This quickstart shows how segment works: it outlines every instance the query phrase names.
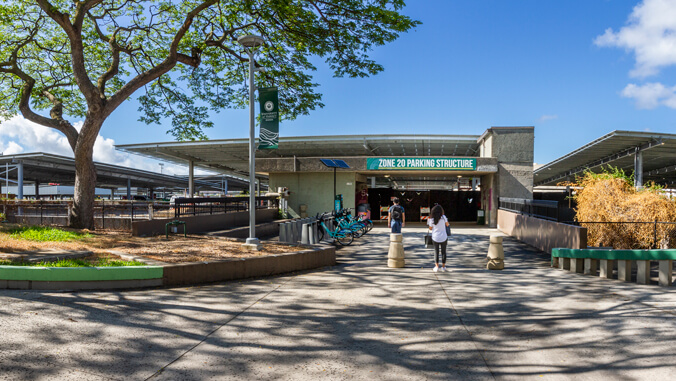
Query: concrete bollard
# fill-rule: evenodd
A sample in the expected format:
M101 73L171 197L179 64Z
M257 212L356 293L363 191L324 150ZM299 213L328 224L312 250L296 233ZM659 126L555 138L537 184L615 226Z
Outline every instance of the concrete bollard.
M490 235L490 241L487 259L488 259L487 268L489 270L500 270L504 269L504 251L502 243L504 237L496 235Z
M388 255L388 267L396 268L400 268L404 267L405 263L405 259L403 243L403 237L401 233L394 233L390 235L390 243Z

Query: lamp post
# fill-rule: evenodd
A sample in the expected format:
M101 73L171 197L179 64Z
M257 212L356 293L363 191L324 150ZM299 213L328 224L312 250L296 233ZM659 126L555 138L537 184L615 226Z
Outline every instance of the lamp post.
M255 212L256 208L255 201L255 122L254 93L255 89L254 84L254 74L256 70L254 64L254 52L256 48L264 44L264 38L254 35L246 35L238 38L237 40L244 48L249 57L249 95L250 117L249 144L249 236L246 240L244 247L253 250L260 250L259 240L255 237Z

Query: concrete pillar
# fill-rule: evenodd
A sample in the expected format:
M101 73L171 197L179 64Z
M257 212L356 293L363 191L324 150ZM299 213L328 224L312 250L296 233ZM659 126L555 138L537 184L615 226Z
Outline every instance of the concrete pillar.
M571 266L571 258L567 258L563 257L565 258L559 258L559 261L560 269L565 270L570 270Z
M113 200L115 195L115 188L111 188L110 190L111 192L110 196L110 200Z
M390 243L388 255L388 267L397 268L401 268L405 266L405 259L403 243L403 237L401 233L390 233Z
M376 177L371 177L371 188L375 188L376 186Z
M150 201L154 200L154 188L150 187L152 188L149 188L148 193L148 200Z
M650 284L650 261L646 260L639 260L641 261L636 261L637 265L637 284Z
M496 235L491 235L490 240L487 259L488 259L487 268L489 270L500 270L504 269L504 251L502 243L503 237Z
M672 286L673 270L673 260L659 260L659 286Z
M229 180L225 179L223 181L223 187L224 197L227 196L228 190L228 181Z
M127 183L127 190L126 188L127 194L127 200L132 200L131 193L131 180L132 179L128 178Z
M599 276L602 278L612 279L613 275L614 265L614 261L612 260L600 260L600 272Z
M23 163L18 161L17 166L17 199L22 199L24 198L23 194L24 178L24 172Z
M39 188L40 184L39 180L36 180L35 183L34 188L35 186L34 192L36 201L37 200L41 199L40 198Z
M591 275L596 276L598 268L598 262L596 259L586 258L584 260L584 274L587 275Z
M189 161L189 191L188 189L189 195L186 197L193 198L194 196L194 161L190 160Z
M560 258L558 257L552 257L551 263L551 267L556 268L557 268L561 265L559 264Z
M625 282L631 282L632 266L633 261L629 260L619 260L617 261L618 265L618 280L621 280Z
M571 258L570 261L570 271L572 272L579 273L583 273L584 271L584 259L582 258Z
M643 181L643 163L642 152L639 147L636 147L636 151L634 161L634 173L635 187L638 188L642 187Z

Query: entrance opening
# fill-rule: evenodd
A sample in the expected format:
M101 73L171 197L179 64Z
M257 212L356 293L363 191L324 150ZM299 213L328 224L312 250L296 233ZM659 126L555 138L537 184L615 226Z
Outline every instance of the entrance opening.
M429 215L424 208L431 208L436 204L440 204L444 208L445 214L450 221L464 221L468 222L477 220L477 210L480 209L480 191L462 190L457 191L445 190L399 190L383 188L368 189L368 200L372 211L371 216L373 221L383 217L386 219L387 215L387 209L380 213L381 207L389 208L392 204L392 198L397 197L404 208L407 222L425 221L425 217Z

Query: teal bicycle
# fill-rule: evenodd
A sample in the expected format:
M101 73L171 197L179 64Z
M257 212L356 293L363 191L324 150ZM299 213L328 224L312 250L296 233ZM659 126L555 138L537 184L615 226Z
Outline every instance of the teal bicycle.
M325 222L325 214L320 214L322 215L317 215L317 219L322 229L319 229L318 236L320 242L324 239L325 235L332 239L334 243L336 242L341 245L344 246L350 245L353 241L355 236L353 231L349 229L343 228L339 226L334 230L328 228Z

